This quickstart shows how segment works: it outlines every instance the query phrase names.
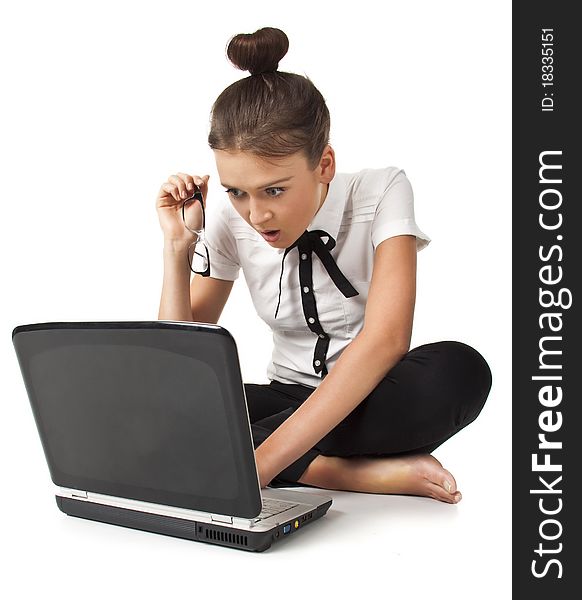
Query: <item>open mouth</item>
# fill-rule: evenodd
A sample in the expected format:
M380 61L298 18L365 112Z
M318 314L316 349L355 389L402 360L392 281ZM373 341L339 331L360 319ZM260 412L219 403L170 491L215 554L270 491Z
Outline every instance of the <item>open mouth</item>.
M280 230L271 230L267 231L260 232L263 237L263 238L270 242L272 242L277 241L280 235Z

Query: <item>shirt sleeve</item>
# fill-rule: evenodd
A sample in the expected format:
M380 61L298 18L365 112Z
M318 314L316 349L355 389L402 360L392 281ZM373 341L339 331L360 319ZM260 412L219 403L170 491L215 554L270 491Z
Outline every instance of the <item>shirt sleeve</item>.
M415 220L414 207L414 198L412 188L404 170L400 168L395 175L391 175L378 203L372 225L372 242L374 249L384 240L395 236L407 234L416 236L417 252L426 247L431 240L418 226Z
M217 279L234 281L238 278L240 270L240 262L237 249L236 242L228 225L228 216L226 213L226 207L216 204L208 203L205 218L205 240L209 255L210 269L210 276Z

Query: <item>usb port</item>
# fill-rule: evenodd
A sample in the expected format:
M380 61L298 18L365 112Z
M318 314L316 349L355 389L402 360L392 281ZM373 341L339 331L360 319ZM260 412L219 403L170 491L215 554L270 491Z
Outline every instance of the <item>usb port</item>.
M286 524L288 525L284 525L283 529L283 533L286 534L288 534L290 532L291 528L291 524Z

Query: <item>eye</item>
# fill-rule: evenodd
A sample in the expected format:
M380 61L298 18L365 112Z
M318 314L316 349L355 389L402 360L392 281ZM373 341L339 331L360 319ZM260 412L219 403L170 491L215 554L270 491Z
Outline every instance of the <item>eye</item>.
M285 193L286 188L278 187L274 187L270 188L266 188L265 190L268 196L275 197L281 196L284 191ZM245 195L245 192L241 192L235 188L230 188L225 190L226 193L233 198L240 198ZM279 192L277 193L268 193L272 191ZM240 192L239 194L235 194L235 192Z
M267 194L273 197L277 197L281 195L285 190L285 188L278 187L274 187L272 188L267 188L266 191L269 192L269 190L277 190L281 192L282 193L272 194Z
M234 188L230 188L224 191L226 192L226 193L234 198L239 198L242 196L242 192L240 195L234 195L233 192L236 192L241 191Z

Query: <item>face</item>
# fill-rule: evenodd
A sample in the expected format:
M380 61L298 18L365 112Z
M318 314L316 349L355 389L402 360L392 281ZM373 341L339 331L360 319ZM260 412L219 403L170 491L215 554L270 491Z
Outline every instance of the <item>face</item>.
M335 174L335 159L333 149L328 145L324 151L319 164L314 170L309 170L306 157L300 152L281 159L262 159L247 151L234 151L214 150L215 158L220 180L233 206L238 213L249 225L262 234L265 241L274 248L286 248L295 242L307 228L326 198L329 183ZM266 236L265 232L277 230L277 234Z

